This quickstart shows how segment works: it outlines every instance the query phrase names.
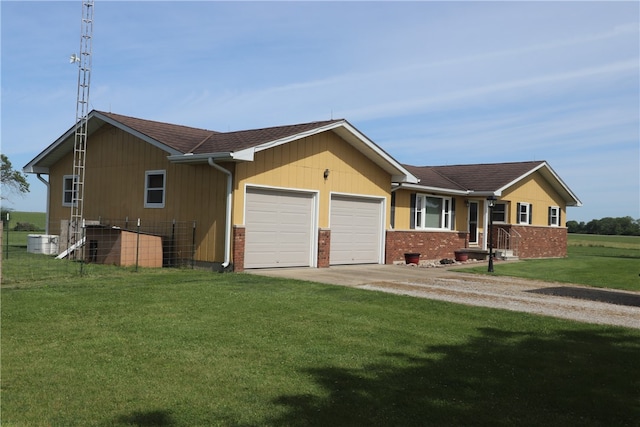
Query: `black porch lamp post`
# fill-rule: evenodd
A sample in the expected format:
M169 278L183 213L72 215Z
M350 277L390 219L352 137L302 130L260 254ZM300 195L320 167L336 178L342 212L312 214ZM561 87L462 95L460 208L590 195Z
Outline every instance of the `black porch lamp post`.
M493 211L495 204L496 200L496 196L488 196L487 199L489 210L489 246L490 254L489 252L488 272L494 272L493 259Z

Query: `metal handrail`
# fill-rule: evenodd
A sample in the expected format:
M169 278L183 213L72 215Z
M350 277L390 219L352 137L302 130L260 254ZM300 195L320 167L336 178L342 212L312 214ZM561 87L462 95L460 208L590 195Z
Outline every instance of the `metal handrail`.
M498 232L496 249L508 250L512 251L514 256L518 256L518 251L519 243L521 236L515 229L510 229L511 233L503 228L498 228L497 232Z

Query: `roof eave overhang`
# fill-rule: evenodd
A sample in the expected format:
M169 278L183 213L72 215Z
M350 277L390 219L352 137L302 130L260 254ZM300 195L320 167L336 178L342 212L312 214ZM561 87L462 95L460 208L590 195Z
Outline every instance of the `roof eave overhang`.
M22 168L25 173L34 173L49 174L49 166L41 165L47 158L56 152L59 152L54 163L65 155L73 150L75 143L75 134L77 123L68 130L45 149L26 165ZM93 110L88 115L87 120L89 123L89 135L102 126L102 123L107 123L137 137L154 146L172 155L177 155L182 153L150 137L127 126L97 111ZM96 120L101 124L94 124Z
M477 197L485 198L488 197L502 197L502 191L486 191L462 190L428 186L417 184L403 183L394 185L394 190L401 189L413 190L426 193L443 194L460 196Z
M543 175L543 176L562 197L565 201L567 206L571 206L578 207L582 206L582 202L578 198L551 167L548 163L544 161L529 171L497 190L497 191L502 192L516 183L521 181L525 178L538 171Z
M484 198L489 197L501 197L502 195L502 191L500 190L493 191L489 190L485 190L483 191L470 191L469 194L470 197L480 197Z
M48 168L50 167L44 167L34 166L30 164L28 164L23 168L23 172L25 173L34 174L49 174L50 169Z
M168 160L173 163L192 164L207 163L211 159L220 162L236 162L253 161L254 157L254 151L250 149L234 152L203 153L197 154L190 153L166 156Z
M418 184L410 183L400 183L397 188L412 190L428 193L442 194L455 195L466 196L471 193L467 190L462 190L442 188L438 187L426 186Z

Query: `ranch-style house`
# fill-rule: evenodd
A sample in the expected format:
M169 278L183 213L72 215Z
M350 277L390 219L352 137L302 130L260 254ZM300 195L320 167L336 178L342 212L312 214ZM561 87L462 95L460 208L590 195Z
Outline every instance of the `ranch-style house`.
M219 132L147 120L94 110L89 114L83 203L86 222L98 227L104 219L140 218L144 221L192 221L197 224L193 238L193 257L198 265L237 271L259 268L304 266L325 268L331 265L404 262L406 253L420 253L420 260L434 260L459 256L486 257L490 236L499 256L529 258L566 256L566 208L582 203L546 161L440 166L412 166L401 164L347 121L341 119L241 131ZM47 215L49 227L46 234L64 235L76 189L73 174L75 125L24 166L24 172L36 174L48 187ZM491 208L487 199L496 199ZM61 249L67 249L61 236Z

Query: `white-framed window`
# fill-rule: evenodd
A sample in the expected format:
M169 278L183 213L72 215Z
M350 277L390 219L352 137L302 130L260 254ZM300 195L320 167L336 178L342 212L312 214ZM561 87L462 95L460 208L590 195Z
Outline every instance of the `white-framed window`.
M62 206L69 207L77 205L77 193L78 189L77 187L78 175L64 175L63 177Z
M507 203L501 203L499 202L494 205L493 210L493 222L496 223L503 223L507 222Z
M551 226L560 226L561 224L561 212L560 207L556 206L549 206L548 211L548 225Z
M518 219L517 219L519 224L532 224L532 203L527 203L521 202L517 204Z
M429 195L417 194L415 197L415 208L413 214L412 224L414 229L441 229L452 230L452 222L453 214L452 199L449 197L442 197Z
M166 182L166 170L153 170L145 172L145 193L144 208L164 208L165 204Z

